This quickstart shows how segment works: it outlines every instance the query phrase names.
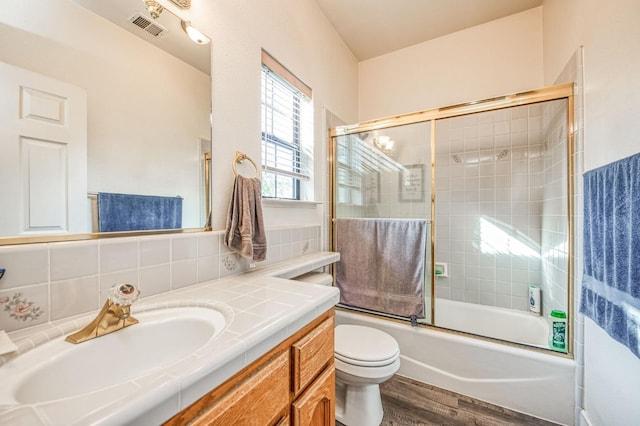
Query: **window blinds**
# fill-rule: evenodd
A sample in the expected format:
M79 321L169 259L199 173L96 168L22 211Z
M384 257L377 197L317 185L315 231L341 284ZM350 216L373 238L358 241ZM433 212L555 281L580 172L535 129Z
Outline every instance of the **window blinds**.
M262 85L262 171L301 180L310 180L310 171L308 165L311 154L304 149L311 137L311 90L265 52L263 52ZM295 78L295 85L288 81Z

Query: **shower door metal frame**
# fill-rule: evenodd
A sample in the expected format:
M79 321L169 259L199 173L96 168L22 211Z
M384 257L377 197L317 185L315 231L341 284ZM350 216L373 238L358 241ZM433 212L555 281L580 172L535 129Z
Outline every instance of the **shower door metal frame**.
M329 184L329 223L330 247L333 252L336 248L336 231L335 227L336 209L336 157L334 137L342 136L418 123L431 122L431 222L431 290L431 324L422 324L445 332L460 333L474 337L496 341L505 344L553 354L565 357L573 358L574 288L574 205L573 201L574 191L574 164L575 158L574 135L575 131L574 120L574 83L566 83L532 90L410 113L330 128L328 133ZM568 234L567 295L568 337L567 354L541 348L470 334L455 330L451 330L435 325L435 191L435 166L436 120L532 104L561 99L567 99L567 188ZM335 281L335 267L332 267L332 273Z

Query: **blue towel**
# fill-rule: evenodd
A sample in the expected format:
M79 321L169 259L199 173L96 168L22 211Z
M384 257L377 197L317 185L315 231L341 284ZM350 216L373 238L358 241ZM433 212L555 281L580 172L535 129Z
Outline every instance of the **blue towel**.
M182 197L169 197L111 193L98 193L98 220L100 232L169 229L182 228Z
M626 346L640 359L639 335L640 331L640 153L588 172L584 174L584 274L582 288L580 312L592 319L614 339Z

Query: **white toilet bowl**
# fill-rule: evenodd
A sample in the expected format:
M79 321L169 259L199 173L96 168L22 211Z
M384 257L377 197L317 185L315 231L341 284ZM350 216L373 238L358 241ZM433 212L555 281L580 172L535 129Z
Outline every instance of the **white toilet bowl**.
M380 394L379 384L391 378L397 371L400 365L398 344L393 337L379 330L369 327L342 324L335 327L335 358L336 380L336 420L347 426L377 426L382 422L383 412Z

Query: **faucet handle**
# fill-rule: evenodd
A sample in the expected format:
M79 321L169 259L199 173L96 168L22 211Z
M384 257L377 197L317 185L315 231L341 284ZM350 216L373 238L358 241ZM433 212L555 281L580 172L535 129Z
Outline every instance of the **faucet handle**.
M121 284L114 284L111 288L109 292L109 297L113 303L117 305L122 306L130 305L135 302L138 298L140 293L138 289L131 284L127 283L123 283Z

